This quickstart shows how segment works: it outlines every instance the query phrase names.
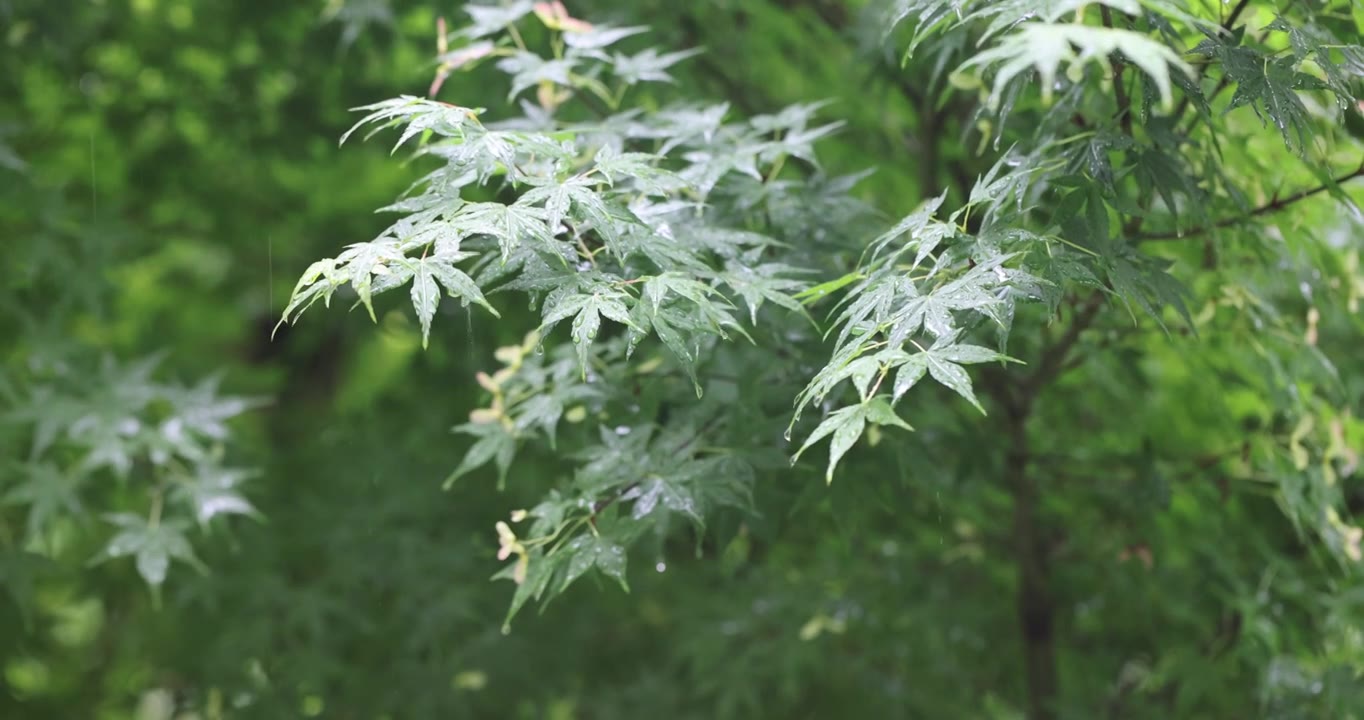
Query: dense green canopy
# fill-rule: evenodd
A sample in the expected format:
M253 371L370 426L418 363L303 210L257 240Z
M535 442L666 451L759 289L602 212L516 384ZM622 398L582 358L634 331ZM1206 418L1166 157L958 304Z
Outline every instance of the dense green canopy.
M826 718L1364 718L1363 317L1364 5L1346 0L1264 2L1204 0L821 0L569 1L0 0L0 638L0 718Z

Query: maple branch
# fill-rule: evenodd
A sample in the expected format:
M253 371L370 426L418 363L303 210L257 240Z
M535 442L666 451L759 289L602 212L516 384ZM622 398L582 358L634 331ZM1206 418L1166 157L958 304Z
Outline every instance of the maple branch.
M1230 31L1238 18L1247 8L1251 0L1241 0L1222 24L1226 30Z
M1028 426L1036 397L1062 371L1068 356L1082 334L1094 321L1103 305L1103 292L1096 290L1080 306L1066 331L1045 349L1036 371L1023 382L1017 397L1006 393L1006 427L1009 440L1005 458L1004 479L1013 496L1012 538L1019 583L1015 595L1015 609L1022 633L1023 663L1027 693L1027 717L1031 720L1051 720L1055 719L1059 680L1055 633L1056 605L1051 579L1052 573L1047 529L1040 511L1042 499L1039 478L1028 469L1034 460L1028 434Z
M592 503L591 512L588 521L596 528L596 519L599 514L633 490L639 487L641 481L636 481L620 488L608 498L604 500L597 500Z
M1040 390L1056 378L1066 366L1069 354L1077 342L1081 334L1093 324L1103 306L1104 293L1096 289L1080 306L1065 333L1048 347L1044 351L1036 370L1024 383L1025 392L1024 401L1030 405L1034 397Z
M1201 235L1210 231L1235 225L1255 217L1280 211L1300 201L1329 190L1338 185L1360 177L1364 176L1364 163L1355 170L1316 187L1297 192L1281 198L1277 197L1268 203L1258 207L1243 215L1226 219L1185 231L1167 231L1137 235L1133 237L1134 242L1181 240Z
M1123 75L1127 65L1121 61L1115 61L1112 66L1112 81L1114 85L1120 124L1125 135L1132 136L1133 132L1130 97L1123 82ZM1107 5L1101 5L1101 16L1103 25L1107 28L1113 28L1111 12Z

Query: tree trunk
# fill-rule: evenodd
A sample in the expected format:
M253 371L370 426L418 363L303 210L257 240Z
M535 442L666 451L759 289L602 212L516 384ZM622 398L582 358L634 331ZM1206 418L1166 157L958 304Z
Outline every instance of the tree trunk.
M1027 694L1027 717L1031 720L1054 720L1058 684L1054 632L1054 610L1050 590L1047 550L1044 535L1038 525L1038 488L1028 469L1029 456L1025 416L1012 418L1012 443L1006 458L1006 475L1014 500L1013 537L1018 573L1016 605L1020 627Z

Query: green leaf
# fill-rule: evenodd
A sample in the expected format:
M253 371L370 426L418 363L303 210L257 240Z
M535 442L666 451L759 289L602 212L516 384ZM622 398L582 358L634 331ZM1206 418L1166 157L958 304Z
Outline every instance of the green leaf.
M429 132L444 136L461 137L467 128L478 125L477 116L480 110L456 106L446 103L406 95L354 109L372 111L341 136L341 145L359 128L366 125L377 124L377 128L370 135L382 129L406 123L407 125L394 146L395 151L413 137Z
M705 523L700 513L700 504L689 489L682 484L673 482L662 476L654 475L646 479L622 499L634 499L631 516L636 519L643 518L653 512L659 507L686 515L699 525Z
M962 70L975 67L986 68L997 67L988 103L996 107L1008 82L1024 71L1035 69L1039 76L1039 83L1044 101L1050 102L1060 67L1080 66L1092 60L1107 67L1109 55L1117 53L1147 74L1156 85L1163 105L1168 111L1173 101L1169 69L1173 67L1191 78L1195 76L1193 69L1176 53L1165 45L1142 34L1128 30L1087 26L1073 23L1024 22L995 47L970 57L962 66Z
M567 568L559 588L560 591L594 567L616 581L627 593L629 589L625 575L627 557L624 547L603 537L592 535L585 535L574 539L563 548L562 552L568 555Z
M660 155L632 152L617 152L609 146L603 146L595 155L593 169L604 177L610 184L625 182L648 195L668 195L687 186L686 181L678 175L659 166L664 157Z
M831 435L830 457L826 472L826 482L831 483L834 471L840 460L862 434L868 421L878 425L894 425L908 430L913 429L897 416L884 396L876 396L853 406L841 408L833 412L818 425L792 459L793 464L810 446Z
M259 513L240 491L239 487L244 481L259 473L254 471L221 467L215 461L205 461L192 468L192 473L181 477L173 488L171 497L187 506L201 526L208 524L215 516L233 514L260 517Z
M65 517L79 517L83 511L80 493L86 477L82 473L74 471L63 471L49 462L23 464L20 469L23 480L13 485L0 500L6 506L28 506L28 518L24 534L30 538L41 538L52 521Z
M984 410L974 395L969 376L961 366L933 353L926 353L927 366L929 374L936 380L959 394L984 414Z
M566 553L558 553L547 555L536 553L532 555L526 571L526 577L517 587L504 620L502 631L505 634L510 632L510 622L529 600L541 598L549 587L554 575L561 569ZM513 579L513 564L497 574L496 578Z
M541 332L545 332L564 319L573 316L571 337L578 351L581 374L585 379L589 365L590 349L597 336L602 316L628 327L640 329L630 315L630 309L623 303L631 297L622 291L599 287L588 293L565 295L546 301L542 316Z
M94 562L133 555L138 572L150 586L157 587L164 583L171 560L181 560L203 571L203 566L194 554L184 532L184 524L178 521L170 520L153 523L142 517L125 513L106 515L107 520L119 528L119 532L109 541Z
M720 279L743 299L750 309L751 324L757 325L757 314L764 301L769 301L779 306L808 317L804 308L790 292L804 286L803 282L780 276L801 271L782 263L770 263L753 267L737 262L731 262L726 264L726 271L720 275Z
M660 54L655 48L649 48L632 56L626 56L618 53L613 56L612 69L615 75L628 86L647 81L658 82L673 82L673 78L665 71L672 65L700 53L701 49L693 49Z
M961 365L997 361L1019 362L992 349L970 344L956 344L953 339L946 338L933 346L915 354L905 356L900 365L892 389L892 403L897 401L927 373L940 383L958 393L984 414L984 410L974 395L970 378Z
M498 487L503 487L517 448L516 436L507 430L501 423L490 422L488 423L467 423L456 427L453 431L479 438L465 454L458 466L447 477L443 484L443 489L448 490L458 479L490 462L494 462L498 471Z
M512 85L507 97L511 101L522 92L543 82L564 86L572 86L574 70L577 59L573 57L546 59L530 52L518 51L496 63L498 68L512 77Z
M420 323L422 331L422 345L425 350L428 344L431 323L440 300L440 290L432 274L430 265L422 261L416 264L411 292L412 302Z
M926 374L928 367L928 353L920 353L912 356L899 367L893 384L892 395L892 402L896 402Z
M463 9L471 18L471 24L460 32L471 38L479 38L499 34L533 11L534 3L530 0L514 0L497 4L466 4Z
M547 211L540 207L533 207L524 199L509 206L494 202L470 203L462 206L452 220L461 224L469 235L480 234L495 238L498 242L504 263L526 240L532 241L534 249L562 258L563 249L556 244L553 233L547 226Z
M815 286L796 294L795 298L805 305L810 305L839 290L861 280L865 279L865 275L859 272L850 272L838 278Z
M941 206L946 197L946 191L937 197L926 201L916 210L902 219L894 226L872 241L871 246L874 256L879 253L893 241L907 235L910 243L916 243L921 249L919 255L914 263L916 267L923 258L927 256L941 239L950 233L950 226L945 226L941 223L936 223L935 231L928 237L924 237L925 233L934 219L934 215ZM929 243L927 249L922 249L925 242Z
M894 0L886 8L880 23L883 43L899 25L912 18L914 22L914 30L904 55L906 63L919 45L931 35L933 31L947 25L947 21L953 18L959 18L964 3L959 0Z

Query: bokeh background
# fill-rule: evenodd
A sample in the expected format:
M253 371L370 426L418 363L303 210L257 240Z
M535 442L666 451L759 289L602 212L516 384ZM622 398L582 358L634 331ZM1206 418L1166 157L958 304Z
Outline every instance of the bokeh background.
M270 401L233 422L236 459L260 472L247 493L263 518L234 523L196 548L210 573L173 572L159 610L127 561L86 568L79 560L97 553L102 533L74 526L63 535L77 570L27 566L10 538L0 574L15 593L0 602L0 718L160 718L173 701L243 717L637 717L663 707L675 712L777 713L811 696L856 708L864 669L823 662L824 651L795 637L811 612L723 581L739 561L688 574L688 552L669 559L671 570L625 594L585 585L540 618L528 613L509 637L499 631L511 585L487 581L497 567L491 521L534 494L498 493L482 474L443 494L439 487L468 444L448 433L478 402L472 375L534 322L527 316L498 327L451 317L448 336L422 353L416 324L400 303L380 303L377 330L362 313L334 311L270 335L297 276L312 260L371 237L387 223L372 211L392 201L417 175L381 142L336 144L356 117L347 109L404 93L423 95L433 76L437 17L462 22L461 2L416 0L306 2L166 0L0 0L0 271L6 280L0 323L10 362L46 357L139 359L161 351L160 373L189 382L220 372L224 391ZM840 115L854 126L823 149L831 172L861 170L889 157L913 157L906 100L864 62L854 32L859 15L840 2L831 26L821 2L572 2L580 17L654 27L636 46L707 47L707 54L678 69L678 94L727 99L742 113L776 110L788 103L847 98ZM455 75L441 96L497 111L504 92L477 76ZM894 212L917 204L919 176L886 173L871 190ZM518 473L559 473L553 458L520 460ZM691 597L686 631L668 609L679 591ZM829 558L800 557L790 572L840 561L836 546ZM835 529L826 515L803 517L813 533ZM759 614L733 612L736 605L775 604Z
M437 17L460 23L462 2L448 0L0 0L0 351L9 379L65 362L78 369L160 355L159 374L191 383L216 374L224 391L265 401L232 422L232 460L257 472L244 488L259 514L216 526L194 546L208 572L175 566L158 602L126 561L87 565L108 537L76 512L53 520L54 562L38 562L12 530L25 508L0 507L0 719L414 718L1022 717L1013 605L1005 601L1013 567L1000 538L1010 499L1000 488L963 479L979 471L971 452L947 453L933 469L828 490L809 475L762 488L764 515L716 530L717 541L658 548L658 572L632 578L632 592L587 582L501 633L511 584L488 580L498 568L493 520L538 499L540 482L512 482L501 492L489 472L440 488L469 443L449 433L480 401L473 375L538 321L526 310L495 324L452 307L427 351L403 298L377 300L378 321L337 307L271 333L297 276L314 260L374 236L388 221L376 214L419 175L384 142L336 144L358 106L403 94L424 95L435 70ZM846 127L820 147L831 175L878 169L856 193L893 218L947 186L956 194L986 168L956 110L924 99L932 66L905 69L878 41L877 15L858 0L574 0L571 11L592 21L652 26L628 45L706 49L676 69L677 85L645 91L642 104L685 96L727 101L741 115L775 111L790 103L829 100ZM1272 612L1256 603L1265 557L1300 547L1271 499L1234 502L1214 518L1179 502L1142 531L1186 541L1160 580L1168 595L1152 590L1141 553L1076 585L1102 586L1107 604L1081 607L1063 667L1083 697L1102 697L1113 678L1179 677L1184 686L1228 694L1199 707L1237 707L1273 673L1286 691L1314 697L1350 687L1361 641L1354 626L1352 651L1322 655L1313 613L1358 612L1364 589L1344 581L1330 594L1313 584L1336 569L1274 570L1287 604ZM501 112L505 89L477 72L447 79L441 98ZM1242 618L1225 608L1242 607L1267 644L1244 656L1211 652ZM1164 480L1100 499L1115 506L1169 508L1171 489ZM519 457L514 473L542 480L569 471L552 456ZM1188 426L1162 426L1158 406L1134 420L1177 436L1197 432L1197 413L1181 414ZM5 458L24 458L27 434L0 429ZM1174 372L1160 379L1195 398L1200 378ZM1223 537L1262 524L1268 529L1235 549L1220 546ZM1099 522L1074 507L1078 536ZM1057 403L1047 413L1083 418L1076 405ZM1205 501L1226 491L1210 484L1192 491ZM1096 398L1127 381L1103 377ZM23 394L0 382L0 403ZM1342 349L1348 331L1322 340Z

